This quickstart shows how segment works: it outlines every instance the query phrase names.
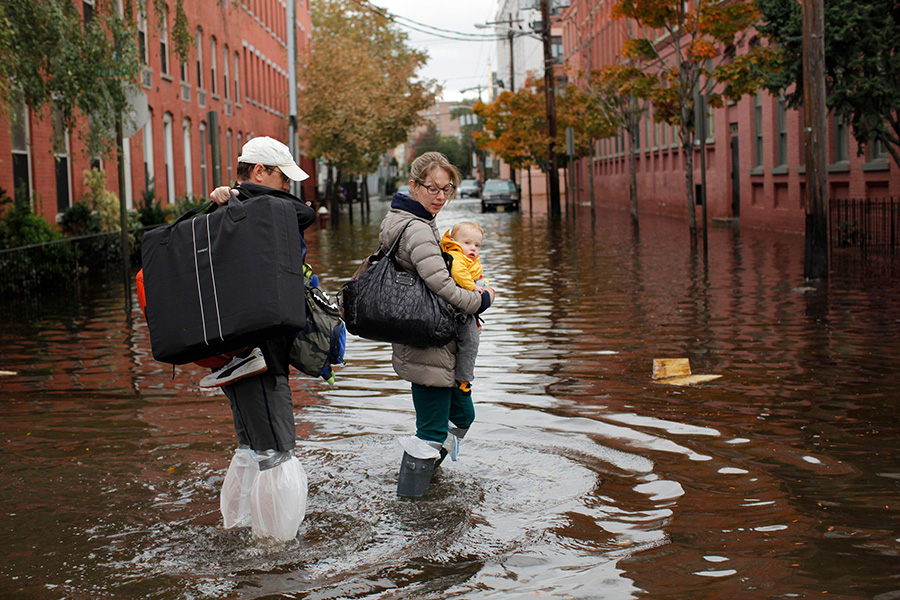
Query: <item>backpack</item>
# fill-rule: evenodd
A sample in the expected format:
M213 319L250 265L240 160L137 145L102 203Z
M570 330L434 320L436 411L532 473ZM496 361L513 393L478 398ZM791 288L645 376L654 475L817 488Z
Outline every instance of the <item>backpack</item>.
M338 308L317 285L317 276L306 278L306 311L307 319L306 328L296 334L289 353L289 363L300 371L312 377L321 377L331 385L334 381L334 372L331 366L344 363L344 355L346 343L346 329ZM304 272L309 272L309 266L304 264Z

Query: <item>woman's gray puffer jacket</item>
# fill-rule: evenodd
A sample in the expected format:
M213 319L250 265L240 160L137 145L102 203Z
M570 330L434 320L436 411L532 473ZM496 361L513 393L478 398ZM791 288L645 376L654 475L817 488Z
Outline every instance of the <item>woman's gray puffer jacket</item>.
M453 281L441 253L440 236L433 219L429 220L397 208L391 208L382 222L379 235L380 247L386 250L390 248L407 222L412 221L403 233L395 257L399 265L408 272L418 274L432 291L466 313L474 314L482 310L482 294L462 288ZM400 377L413 383L433 387L453 387L455 383L455 372L457 345L455 340L444 346L424 348L393 344L392 364L395 371Z

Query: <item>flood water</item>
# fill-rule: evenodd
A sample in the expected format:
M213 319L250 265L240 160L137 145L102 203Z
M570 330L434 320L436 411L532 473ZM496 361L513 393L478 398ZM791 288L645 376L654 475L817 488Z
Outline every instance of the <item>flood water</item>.
M486 314L474 391L477 418L456 462L447 461L423 501L399 501L395 493L401 450L395 439L415 429L409 386L392 373L389 346L352 337L335 386L297 375L293 380L299 458L309 476L308 513L296 539L279 547L253 541L248 530L223 530L218 509L219 490L236 441L225 395L197 388L204 369L157 364L150 356L148 330L137 307L126 316L121 288L95 290L83 303L0 324L0 370L15 372L0 378L0 597L22 599L177 599L670 598L703 599L815 598L892 600L900 598L900 410L900 279L887 268L844 261L826 284L808 285L802 280L803 236L711 228L708 266L691 254L686 222L645 216L636 234L626 212L600 211L593 226L587 217L555 223L518 214L480 214L477 202L455 201L438 216L441 228L470 217L485 225L484 268L499 298ZM309 256L326 290L335 291L373 246L385 205L375 201L371 217L308 233ZM688 388L652 382L653 358L689 358L694 373L722 375L720 379Z

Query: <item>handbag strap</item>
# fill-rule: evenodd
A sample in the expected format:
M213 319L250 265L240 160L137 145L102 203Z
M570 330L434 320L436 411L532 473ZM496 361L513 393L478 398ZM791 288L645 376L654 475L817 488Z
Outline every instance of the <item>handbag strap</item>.
M406 229L410 224L414 220L410 218L406 223L396 238L388 251L383 255L388 258L393 258L395 252L399 244L401 238Z

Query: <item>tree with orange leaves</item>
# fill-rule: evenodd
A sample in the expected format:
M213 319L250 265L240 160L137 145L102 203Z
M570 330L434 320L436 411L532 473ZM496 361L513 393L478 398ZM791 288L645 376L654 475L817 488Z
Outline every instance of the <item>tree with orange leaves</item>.
M609 76L613 80L618 79L623 87L653 104L655 121L678 125L681 144L684 152L686 195L692 243L696 240L697 225L694 196L693 165L693 148L695 136L694 101L702 93L710 107L722 107L724 99L736 101L743 95L755 93L774 64L775 53L770 47L754 46L746 54L736 55L735 48L742 35L746 35L760 15L753 0L726 2L718 0L614 0L612 18L629 19L629 38L623 46L623 56L639 68L631 72L632 77L622 72ZM649 73L653 80L645 80Z
M548 130L546 117L543 80L529 77L521 88L515 93L504 91L492 104L476 103L472 110L481 119L484 129L474 133L478 147L491 151L514 169L520 169L536 166L546 173L551 169L546 150L548 143ZM614 128L602 107L597 106L588 95L574 85L569 85L559 98L557 108L558 128L556 142L556 148L565 148L565 128L572 127L575 131L575 143L576 157L588 156L592 141L613 134Z
M538 92L531 78L517 92L503 91L492 104L486 104L480 101L473 106L473 111L483 123L483 130L474 132L474 139L479 148L488 150L500 158L514 169L522 169L537 165L543 170L547 169L546 160L547 135L543 95Z

